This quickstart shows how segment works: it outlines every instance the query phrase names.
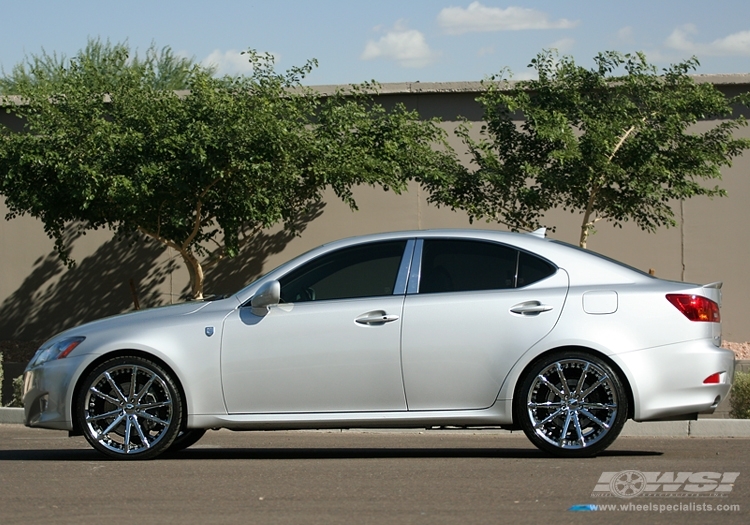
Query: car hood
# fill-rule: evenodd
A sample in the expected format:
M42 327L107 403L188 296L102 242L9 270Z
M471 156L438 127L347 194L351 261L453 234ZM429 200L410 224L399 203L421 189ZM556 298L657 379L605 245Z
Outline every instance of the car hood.
M62 338L77 336L89 336L96 333L113 329L128 325L132 326L138 323L151 323L171 318L193 314L207 307L212 302L188 302L180 304L156 307L117 315L86 323L67 330L58 334L46 342L45 345Z

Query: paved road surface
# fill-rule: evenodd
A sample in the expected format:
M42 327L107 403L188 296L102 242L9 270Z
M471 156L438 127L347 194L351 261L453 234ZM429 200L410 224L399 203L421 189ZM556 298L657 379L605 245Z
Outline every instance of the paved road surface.
M83 438L68 438L66 433L28 429L18 425L0 425L0 524L23 523L156 523L195 524L199 523L340 524L414 524L593 523L750 523L750 439L652 438L620 438L602 457L585 460L563 460L546 457L519 435L441 431L407 432L210 432L195 447L170 458L144 462L109 462L88 447ZM645 498L595 497L591 495L603 472L740 472L727 497ZM683 511L639 510L583 512L568 510L575 505L603 503L622 505L683 505ZM706 505L739 505L741 509L707 513Z

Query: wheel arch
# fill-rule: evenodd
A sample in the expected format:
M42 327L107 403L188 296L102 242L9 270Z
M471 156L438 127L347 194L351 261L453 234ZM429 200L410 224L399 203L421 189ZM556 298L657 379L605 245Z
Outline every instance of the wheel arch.
M590 347L574 345L570 345L551 348L536 356L526 364L518 376L513 389L512 406L512 414L514 425L517 425L519 420L517 412L519 410L518 401L520 398L520 390L523 384L524 379L532 368L540 361L554 354L573 351L588 354L596 357L602 360L609 366L619 375L628 398L628 411L627 418L632 419L635 413L635 406L633 390L627 375L619 365L607 355Z
M130 349L122 349L105 353L96 358L83 369L78 377L72 394L70 407L71 415L70 413L73 429L70 433L72 435L82 435L83 431L80 427L78 419L75 415L76 405L76 401L80 394L83 382L94 369L106 361L120 357L130 356L142 358L152 361L169 373L178 389L183 401L182 406L182 418L183 422L187 422L188 408L188 404L185 391L179 376L169 364L154 354L142 350Z

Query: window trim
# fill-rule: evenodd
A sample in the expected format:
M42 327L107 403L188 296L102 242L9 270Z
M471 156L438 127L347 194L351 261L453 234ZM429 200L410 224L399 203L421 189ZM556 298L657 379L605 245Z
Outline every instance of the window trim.
M418 242L413 238L407 240L394 287L392 295L403 295L407 293L407 288L410 275L414 262L415 247ZM419 264L418 260L415 264Z
M423 237L416 240L411 268L412 270L410 273L406 293L409 295L417 294L419 290L419 286L421 277L422 256L424 243Z

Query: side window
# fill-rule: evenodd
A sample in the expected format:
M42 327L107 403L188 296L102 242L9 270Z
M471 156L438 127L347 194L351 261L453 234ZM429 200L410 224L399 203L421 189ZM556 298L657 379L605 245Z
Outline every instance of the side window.
M519 261L519 265L517 283L517 287L521 287L526 286L543 279L555 273L557 269L545 260L525 252L520 252Z
M346 248L319 257L294 270L280 279L282 302L299 302L368 297L389 295L393 292L406 243L406 240L374 243Z
M488 242L465 240L435 240L425 239L423 249L419 293L431 293L490 290L520 288L541 280L555 273L556 268L545 260L531 254L504 245Z
M503 245L484 242L460 240L432 240L426 239L424 243L419 291L421 293L455 292L514 288L515 284L518 251Z

